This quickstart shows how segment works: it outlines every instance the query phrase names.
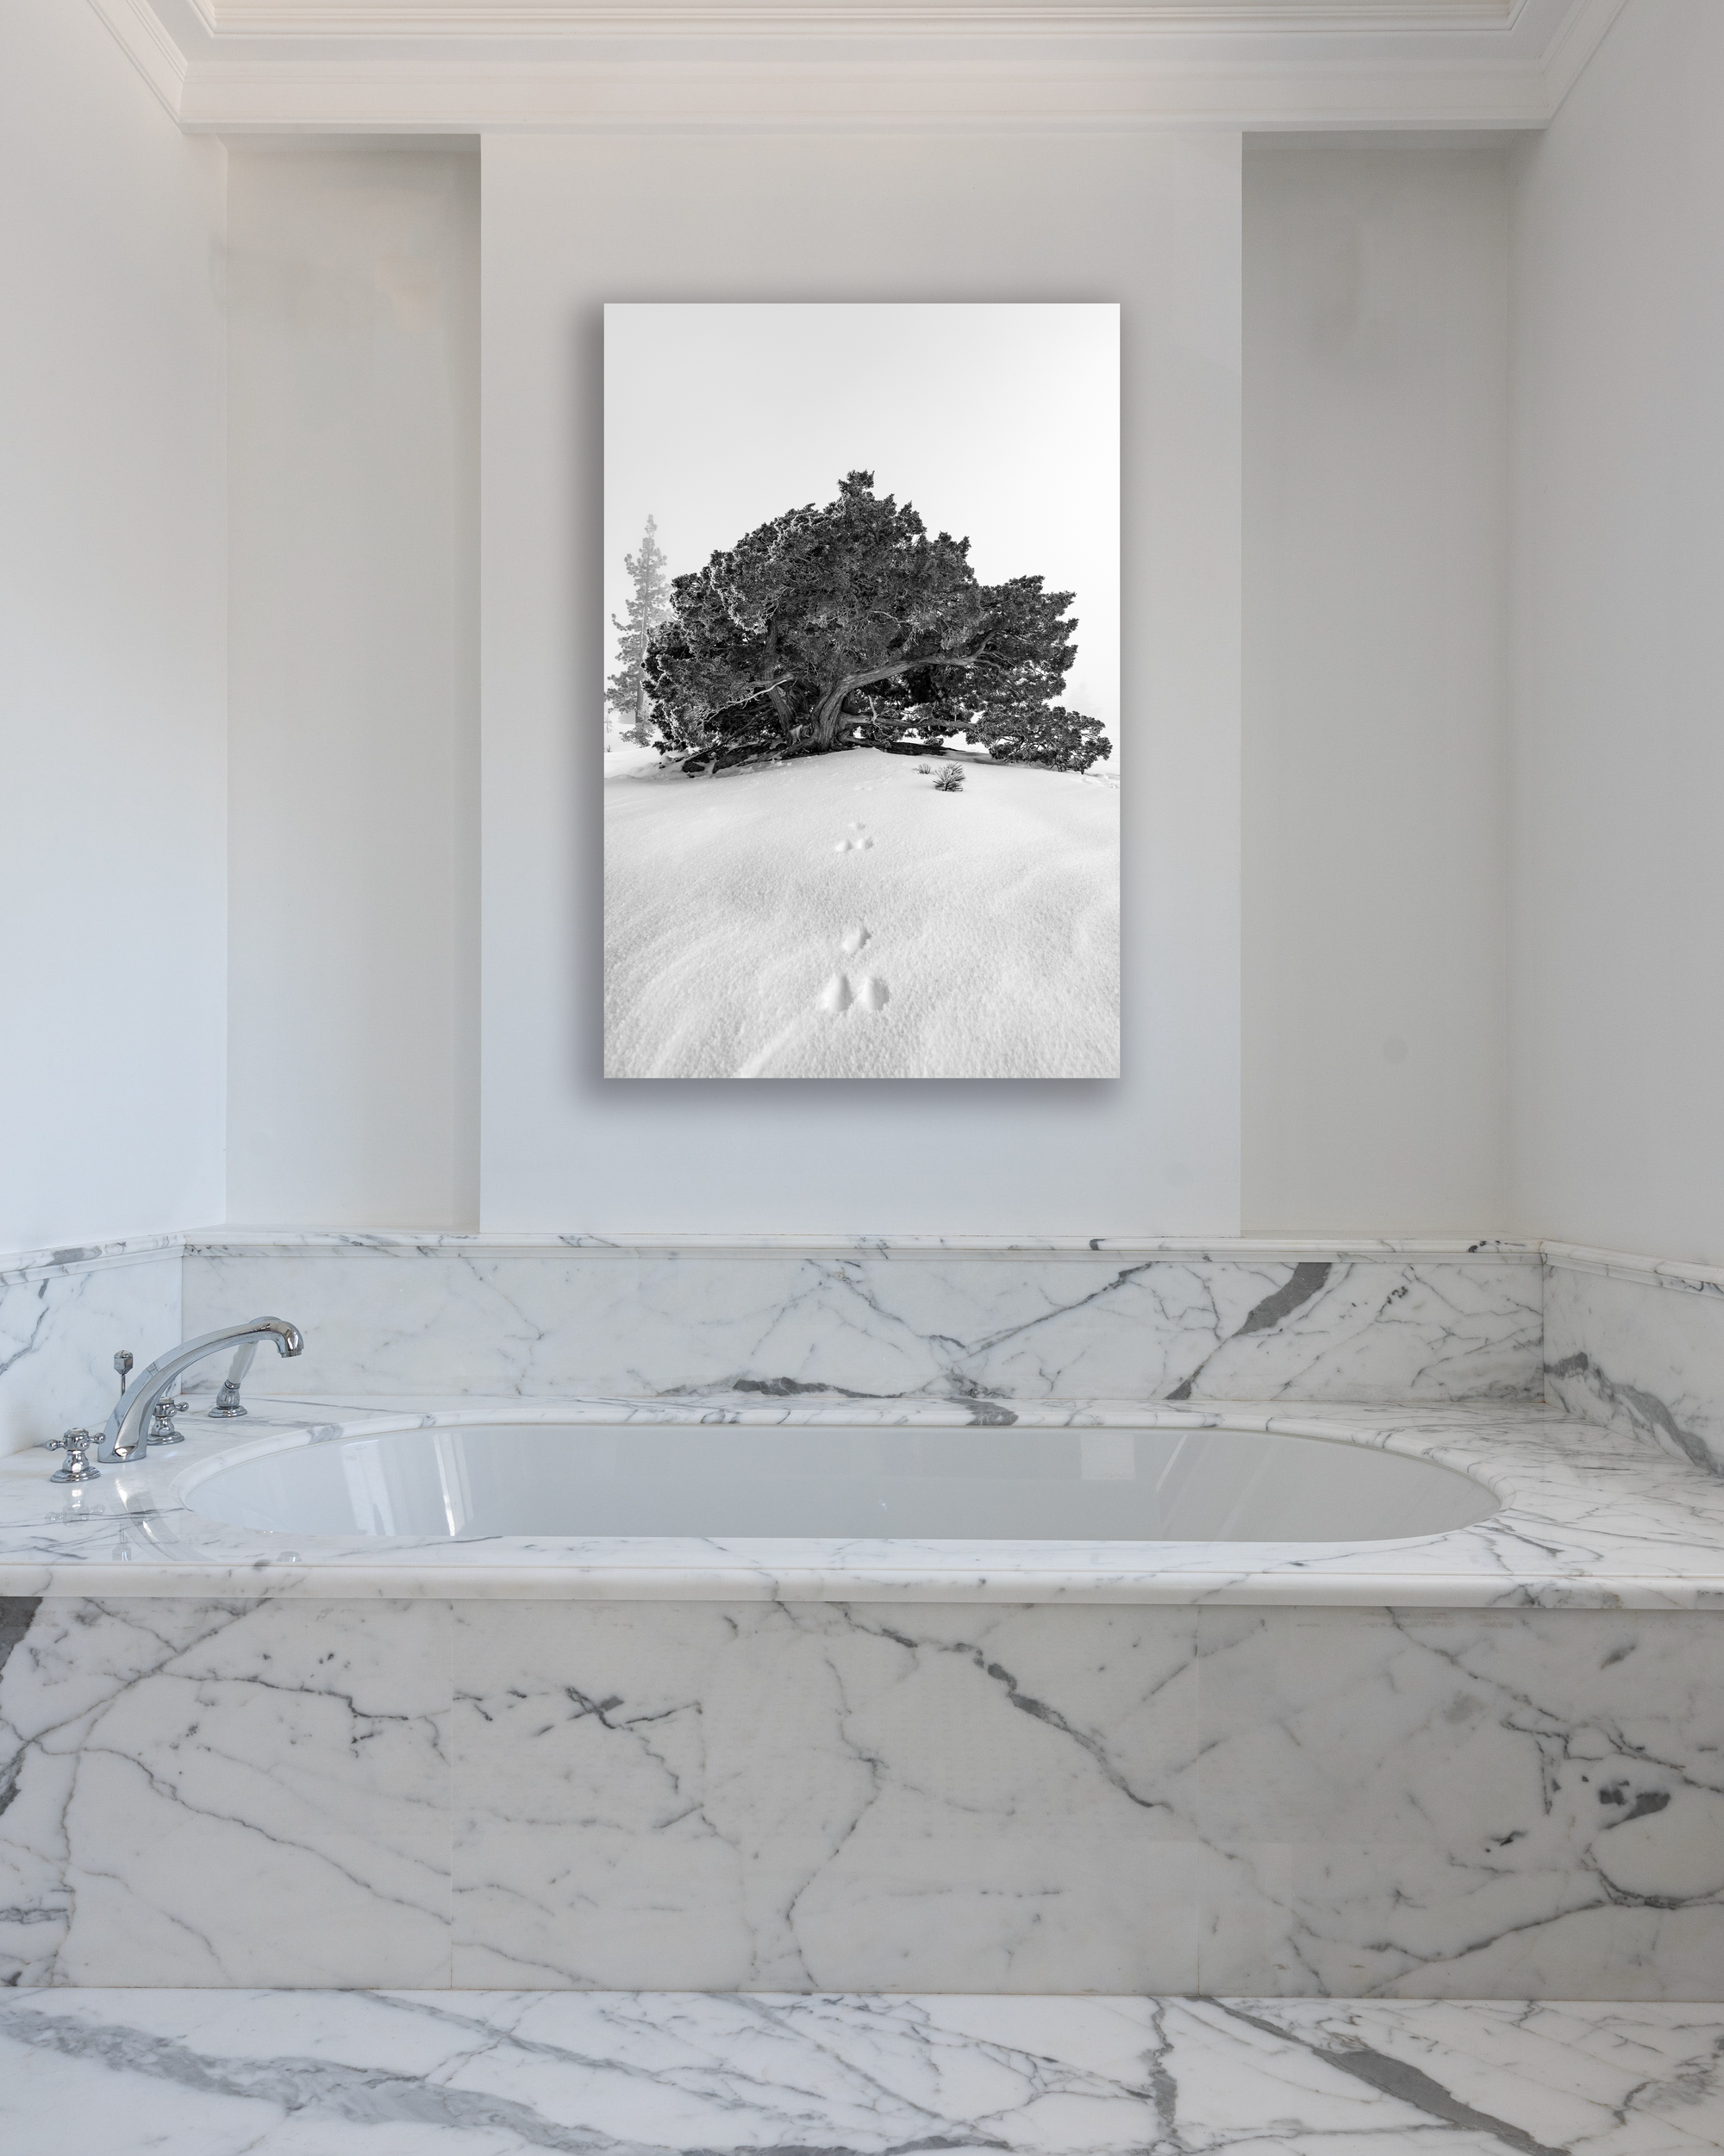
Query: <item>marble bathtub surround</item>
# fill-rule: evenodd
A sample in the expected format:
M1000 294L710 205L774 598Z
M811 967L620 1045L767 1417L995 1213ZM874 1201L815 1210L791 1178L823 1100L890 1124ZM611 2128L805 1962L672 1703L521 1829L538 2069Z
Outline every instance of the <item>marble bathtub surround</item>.
M427 1409L245 1430L191 1415L184 1449L77 1492L52 1490L42 1456L0 1463L0 1983L1212 1994L1706 1999L1724 1985L1724 1697L1716 1681L1724 1584L1724 1481L1619 1433L1527 1407L1282 1412L1259 1406L1157 1410L1185 1428L1227 1420L1419 1451L1499 1485L1504 1509L1452 1534L1374 1547L809 1544L321 1541L309 1548L204 1522L182 1502L199 1472L233 1450L426 1418ZM864 1409L753 1400L679 1403L690 1420L858 1418ZM897 1402L871 1411L892 1422L990 1420L998 1405ZM1145 1420L1144 1409L1027 1405L1026 1414L1085 1428ZM465 1403L458 1415L569 1415L571 1408Z
M437 2150L472 2156L749 2156L771 2149L842 2156L907 2156L914 2150L1058 2156L1328 2156L1342 2147L1375 2156L1699 2156L1724 2144L1723 2022L1715 2011L1638 2004L1540 2006L1127 1998L678 1995L63 1990L0 1997L0 2139L16 2156L51 2156L84 2147L123 2156L168 2147L212 2156L355 2156Z
M0 1722L0 1984L135 1984L1232 1994L1426 1997L1716 1999L1724 1983L1724 1699L1716 1683L1718 1618L1700 1613L846 1603L100 1600L63 1596L5 1605Z
M1571 1246L1546 1246L1546 1383L1549 1397L1574 1415L1648 1442L1724 1475L1724 1271L1644 1260Z
M225 1232L186 1240L185 1323L199 1332L270 1307L290 1314L307 1335L307 1359L297 1379L259 1369L253 1388L284 1395L457 1392L548 1397L578 1392L647 1397L742 1391L784 1397L1318 1399L1371 1403L1449 1399L1538 1400L1542 1386L1542 1283L1536 1247L1513 1244L1196 1244L1094 1240L761 1237L750 1239L328 1235Z

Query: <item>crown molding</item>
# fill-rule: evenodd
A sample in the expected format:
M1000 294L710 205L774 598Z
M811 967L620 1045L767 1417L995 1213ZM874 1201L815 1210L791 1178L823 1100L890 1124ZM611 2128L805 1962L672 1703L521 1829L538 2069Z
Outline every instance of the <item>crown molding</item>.
M149 0L91 0L92 6L171 115L183 122L183 104L189 64L183 51L169 34Z
M359 0L350 7L334 0L232 0L223 6L188 0L208 35L227 40L317 36L389 41L445 37L556 36L595 32L610 35L855 33L897 36L971 31L1054 35L1119 31L1210 33L1394 33L1509 28L1527 0L943 0L926 7L913 0L648 0L632 7L614 0L544 0L544 4L421 4L419 0Z
M1560 28L1547 53L1544 67L1552 116L1558 110L1625 6L1627 0L1581 0Z
M185 84L178 116L185 128L211 131L490 132L502 130L915 133L999 129L1071 132L1211 127L1248 129L1523 128L1544 124L1544 101L1532 86L1477 71L1421 71L1387 86L1377 74L1161 67L1142 74L1024 61L986 69L928 64L912 70L865 61L745 63L718 59L697 68L633 63L355 63L336 69L201 72Z
M1537 128L1546 123L1617 15L1624 0L941 0L925 7L912 0L721 0L625 8L615 0L91 0L170 111L186 129L228 133L471 133L513 129L945 131L1008 128L1078 131L1201 127L1256 129L1459 130Z

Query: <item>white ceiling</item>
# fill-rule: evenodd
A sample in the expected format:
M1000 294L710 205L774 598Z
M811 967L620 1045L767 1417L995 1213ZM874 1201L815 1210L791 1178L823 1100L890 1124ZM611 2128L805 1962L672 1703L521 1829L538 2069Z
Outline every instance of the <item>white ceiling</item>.
M464 132L524 127L785 127L864 130L1019 126L1113 128L1176 124L1274 128L1459 129L1539 127L1546 122L1626 0L91 0L178 120L196 130Z

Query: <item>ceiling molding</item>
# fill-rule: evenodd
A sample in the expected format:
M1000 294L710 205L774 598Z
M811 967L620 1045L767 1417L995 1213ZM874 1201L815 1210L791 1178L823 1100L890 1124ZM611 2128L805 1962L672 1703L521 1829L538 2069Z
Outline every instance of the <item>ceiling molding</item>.
M611 34L762 30L772 34L857 30L895 35L975 28L1055 35L1090 30L1334 32L1351 34L1508 28L1526 0L187 0L208 34L220 38L336 35L347 40L569 34L597 29Z
M465 133L523 129L930 131L1020 128L1079 131L1206 126L1257 129L1460 130L1538 128L1547 122L1625 0L1132 0L1007 2L793 0L621 7L615 0L91 0L171 112L187 129L228 133Z
M93 6L171 115L181 120L183 99L188 68L184 53L171 37L148 0L91 0Z
M1562 26L1547 54L1545 71L1552 114L1558 110L1625 6L1627 0L1582 0Z

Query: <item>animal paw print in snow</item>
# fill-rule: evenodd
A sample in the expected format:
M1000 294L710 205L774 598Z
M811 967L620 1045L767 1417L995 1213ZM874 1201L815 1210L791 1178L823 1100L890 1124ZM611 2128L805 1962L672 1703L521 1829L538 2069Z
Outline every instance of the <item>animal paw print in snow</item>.
M819 1009L837 1016L854 1009L873 1013L883 1011L890 998L887 984L878 975L865 975L854 988L846 974L838 972L828 980L817 999Z
M840 972L829 978L817 999L819 1009L833 1016L841 1016L853 1008L875 1014L884 1009L890 997L887 985L878 975L868 974L853 986L848 974ZM872 940L871 933L865 924L858 923L848 929L840 941L839 949L846 959L855 959Z

